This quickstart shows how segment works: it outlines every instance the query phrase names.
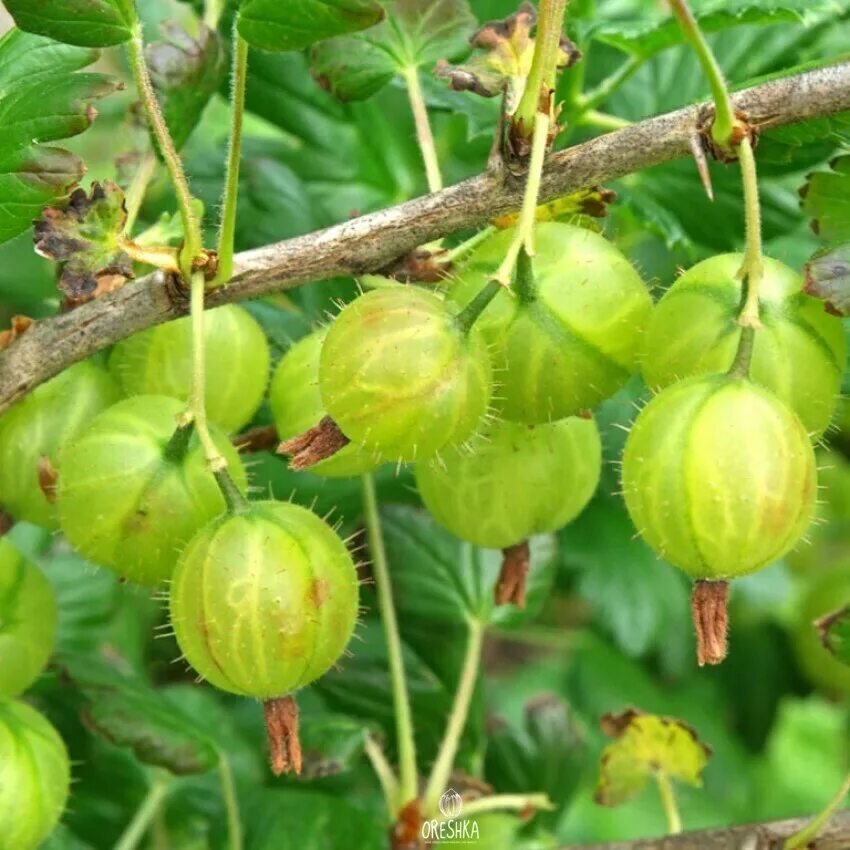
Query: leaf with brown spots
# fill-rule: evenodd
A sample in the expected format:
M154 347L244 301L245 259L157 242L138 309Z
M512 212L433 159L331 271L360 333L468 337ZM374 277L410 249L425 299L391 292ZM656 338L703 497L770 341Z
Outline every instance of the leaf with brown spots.
M701 742L695 730L679 719L649 714L630 708L619 714L606 714L600 720L601 729L615 740L605 748L601 759L600 774L594 800L599 804L606 806L617 806L628 802L641 794L650 779L663 776L697 787L701 786L701 774L711 754L711 748Z
M83 189L74 190L66 207L46 207L41 219L35 223L34 239L36 252L43 257L63 263L59 286L70 298L80 298L96 291L100 278L118 276L125 279L134 277L132 262L124 247L124 230L127 214L122 190L114 182L106 181L102 184L93 182L89 196Z
M89 128L97 114L91 102L110 94L122 86L119 82L100 74L75 73L98 59L98 51L56 43L48 38L12 29L0 41L0 147L0 244L27 230L45 205L65 196L84 174L86 166L74 153L44 144L77 135Z
M804 268L805 280L804 291L808 294L824 301L827 311L838 316L850 316L850 243L818 251Z

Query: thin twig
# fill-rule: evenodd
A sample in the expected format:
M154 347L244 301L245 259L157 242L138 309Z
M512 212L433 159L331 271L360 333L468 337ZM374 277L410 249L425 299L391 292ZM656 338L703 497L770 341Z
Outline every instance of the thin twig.
M484 226L498 216L517 211L523 189L495 174L485 173L443 191L310 234L238 254L233 282L212 292L206 300L207 308L256 297L337 276L372 274L419 245L462 229ZM166 275L155 273L60 316L39 321L0 354L0 413L18 399L71 364L148 327L185 314L188 306L185 297ZM706 105L698 105L639 122L548 157L539 199L544 202L671 160L691 155L691 135ZM762 131L850 109L850 61L762 84L733 95L733 106Z

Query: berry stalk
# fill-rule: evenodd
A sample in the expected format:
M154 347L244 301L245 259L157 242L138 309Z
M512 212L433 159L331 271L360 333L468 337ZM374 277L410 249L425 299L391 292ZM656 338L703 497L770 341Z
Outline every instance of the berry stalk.
M406 84L409 100L415 123L418 143L424 163L429 191L433 193L440 191L444 186L435 143L421 86L418 68L414 67L405 67L401 73Z
M668 834L675 835L682 833L682 824L676 801L674 792L670 778L666 773L659 772L655 776L657 785L668 825Z
M225 808L228 830L228 841L227 850L242 850L243 846L241 821L237 794L229 760L224 752L220 752L218 765L220 782Z
M739 123L735 114L724 75L714 54L685 0L670 0L671 9L677 18L688 41L696 54L705 75L709 83L715 105L715 116L711 131L712 139L720 149L731 152L734 148L734 137Z
M233 263L242 138L249 51L248 43L238 33L238 16L233 23L233 63L231 87L231 127L228 154L225 186L223 198L218 241L219 265L213 284L218 285L228 282L233 275Z
M190 308L192 327L192 350L193 366L192 389L186 420L193 421L205 453L208 465L214 473L227 469L227 462L221 454L212 439L207 420L205 397L204 307L206 282L203 272L194 272L191 277L191 295Z
M783 846L783 850L801 850L808 847L814 846L816 840L825 827L841 806L850 791L850 774L845 779L835 796L823 811L819 814L799 832L787 839Z
M131 39L127 42L130 64L139 95L149 124L153 132L170 175L175 192L183 226L184 244L181 254L181 271L187 281L191 275L193 261L201 254L203 247L200 225L192 208L192 198L184 168L166 123L152 83L144 55L144 44L142 36L141 23L137 22Z
M157 776L152 783L147 793L132 819L116 844L114 850L133 850L140 845L152 822L159 811L168 793L169 787L168 779L163 776Z
M456 754L467 719L478 678L485 627L479 619L472 619L469 624L466 653L453 705L446 728L423 798L423 808L427 818L431 816L437 811L439 798L446 790L453 767Z
M383 538L374 482L372 475L366 474L362 478L365 521L378 600L387 646L392 687L400 768L399 799L395 801L396 810L418 797L418 779L413 722L401 648L401 641L392 593L388 564Z
M747 135L740 143L739 152L745 200L746 220L746 244L744 260L737 277L746 283L745 301L739 319L740 324L744 327L756 329L761 327L759 315L759 287L764 274L764 263L762 245L761 214L756 163L751 137Z

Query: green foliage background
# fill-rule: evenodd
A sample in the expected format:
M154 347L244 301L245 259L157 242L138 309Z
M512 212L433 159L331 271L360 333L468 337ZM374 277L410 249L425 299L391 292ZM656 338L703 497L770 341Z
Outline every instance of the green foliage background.
M696 669L686 579L637 540L617 490L617 462L628 426L647 391L638 378L598 410L607 460L599 493L584 514L555 539L536 540L531 616L493 619L488 631L486 665L460 755L463 768L502 791L548 791L559 808L524 827L510 821L504 840L493 831L481 848L536 847L664 833L663 813L652 792L617 810L598 808L592 800L603 739L598 716L630 705L684 719L714 748L702 789L680 791L683 820L689 829L811 813L829 800L848 769L848 677L815 675L797 652L803 599L827 572L850 564L849 510L844 506L850 473L839 466L850 439L838 416L824 514L830 521L813 532L814 546L734 585L730 658L718 669ZM250 849L384 847L382 799L362 750L364 729L380 730L393 749L393 728L386 656L371 587L363 590L366 613L350 658L300 698L308 759L307 780L274 779L266 767L260 706L194 685L171 637L152 638L166 617L162 602L83 561L59 538L19 524L10 538L45 569L58 594L61 617L59 645L69 669L48 671L30 695L60 729L75 761L73 796L62 826L45 847L72 850L112 846L139 804L154 770L174 768L177 743L189 745L194 761L175 783L152 847L184 850L221 847L225 835L215 753L226 751L234 770ZM395 80L365 102L339 104L312 80L304 55L253 53L236 247L257 247L402 201L426 190L404 88ZM379 489L406 653L422 766L433 759L464 655L464 616L489 598L495 556L454 541L421 512L407 471L380 473ZM573 0L568 28L586 57L561 80L568 128L558 143L568 145L601 132L592 120L574 120L578 92L593 90L632 57L633 67L621 84L594 105L601 112L632 121L695 101L708 93L695 60L663 18L662 4L635 0ZM716 202L706 200L691 161L652 168L611 184L620 197L603 226L660 294L681 267L717 252L743 247L743 213L737 169L712 165ZM850 5L846 2L736 2L696 2L722 65L735 86L839 55L850 41ZM826 171L829 159L850 143L850 120L842 116L770 134L759 148L767 252L798 269L819 246L797 196L810 171ZM453 182L481 171L485 163L498 104L447 91L428 77L425 87L446 179ZM0 327L16 312L37 317L55 312L58 301L52 265L35 256L28 233L0 248ZM332 512L347 531L359 527L360 484L289 472L280 458L262 454L251 469L256 489ZM352 280L332 280L248 305L281 353L355 290ZM228 123L226 99L216 95L183 150L193 188L211 212L220 198ZM101 102L96 129L66 145L85 157L91 178L115 177L116 138L132 140L126 117L133 87ZM140 2L150 40L166 18L189 19L189 6L166 0ZM174 206L164 178L153 187L141 215L149 223ZM511 13L512 0L471 0L480 21ZM103 654L117 660L130 684L109 668L99 672L84 660ZM830 594L828 609L850 601L850 575ZM127 78L119 56L107 53L101 69ZM93 711L107 697L112 711Z

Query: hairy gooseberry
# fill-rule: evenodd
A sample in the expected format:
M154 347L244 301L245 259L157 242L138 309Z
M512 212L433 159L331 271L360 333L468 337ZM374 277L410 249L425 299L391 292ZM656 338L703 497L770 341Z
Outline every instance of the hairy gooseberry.
M319 388L319 368L320 354L327 332L324 328L314 332L294 344L281 359L275 370L269 390L269 401L279 438L285 441L317 426L326 416ZM379 459L364 448L353 443L349 443L329 457L309 466L310 472L330 477L359 475L372 470L380 463Z
M208 419L227 433L233 433L250 421L262 401L267 386L270 364L270 355L267 341L260 325L244 308L234 305L226 305L204 313L204 353L206 365L206 398ZM192 331L190 317L186 317L146 330L118 343L109 359L109 367L128 395L168 395L185 402L189 397L192 383Z
M263 501L247 503L241 510L217 518L200 530L185 547L174 573L170 595L171 617L179 646L194 669L214 685L232 693L270 700L293 692L319 678L339 659L353 633L358 607L358 581L354 563L344 543L324 521L310 511L290 503Z
M413 460L427 458L448 445L462 443L476 431L488 409L492 391L491 363L487 346L476 326L466 333L440 297L417 287L400 285L371 291L346 306L331 325L321 350L319 376L320 393L326 409L348 439L389 460Z
M759 286L760 316L763 327L756 333L749 375L752 380L770 390L793 409L812 436L819 436L828 426L837 401L847 355L841 319L826 312L822 302L802 292L803 280L794 270L779 262L765 257L764 274ZM642 362L643 376L654 391L691 375L725 372L732 366L742 331L737 319L741 308L743 283L737 276L743 262L742 254L725 254L702 261L684 273L659 301L647 326Z
M63 444L73 437L97 414L121 398L120 388L106 370L94 361L84 361L74 365L53 379L37 388L0 417L0 505L16 519L53 529L59 526L52 492L53 479L58 466L59 451Z
M42 672L53 649L57 626L57 611L55 597L51 586L38 567L28 561L9 540L2 538L0 542L0 697L14 697L27 689Z
M540 222L535 229L535 253L531 265L531 280L517 279L514 293L501 292L477 320L494 353L494 369L502 383L494 400L506 419L533 424L558 420L592 408L619 389L637 368L637 357L644 325L653 306L644 282L620 251L603 237L587 229L556 222ZM461 307L468 306L502 260L513 238L513 231L502 231L477 248L448 288L449 299Z
M70 779L70 763L64 743L54 727L38 712L26 704L16 700L0 700L0 838L4 850L34 850L52 830L58 821L67 801Z
M698 629L700 662L718 663L725 655L725 580L755 571L782 556L798 542L810 519L817 485L814 453L804 427L794 413L771 393L748 380L721 375L691 378L673 385L655 397L640 414L626 441L622 470L623 490L628 510L641 536L663 557L699 581L695 589L694 608Z
M505 549L535 534L555 531L574 519L588 503L598 484L601 468L601 445L596 423L591 419L573 417L548 424L533 426L499 420L483 431L468 451L457 449L444 453L443 458L416 465L416 483L423 502L438 522L458 537L483 547Z
M225 502L192 428L176 429L176 421L184 406L176 399L163 396L137 396L124 400L103 412L62 452L58 502L62 530L74 547L85 557L134 581L150 584L170 577L180 550L199 528L226 509ZM245 473L237 452L224 435L214 430L214 441L227 461L236 484L244 491L246 484Z

